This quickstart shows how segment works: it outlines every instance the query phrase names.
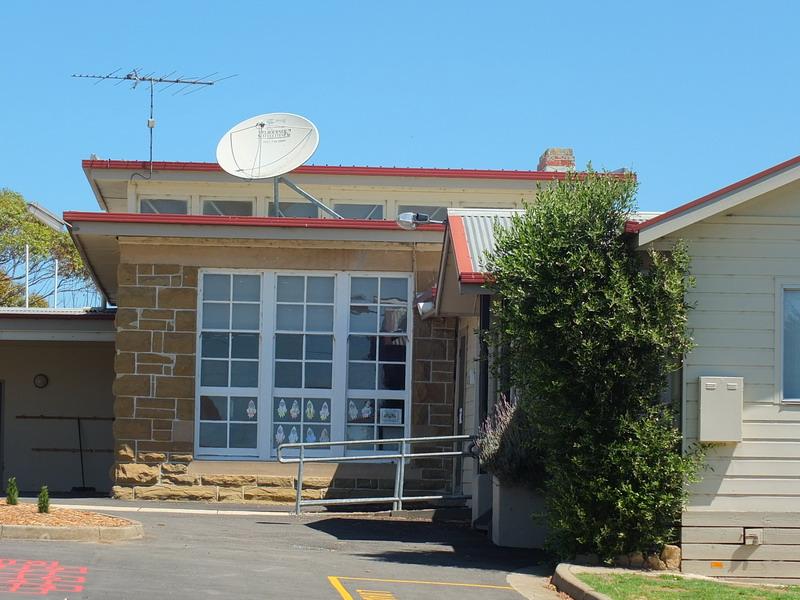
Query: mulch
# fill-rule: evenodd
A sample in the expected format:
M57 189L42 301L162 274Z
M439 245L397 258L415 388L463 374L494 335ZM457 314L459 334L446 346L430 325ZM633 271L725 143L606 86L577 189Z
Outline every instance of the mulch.
M0 525L20 525L29 526L42 525L60 527L118 527L127 526L132 523L128 520L91 512L51 506L49 513L38 513L37 503L21 502L16 505L7 505L5 500L0 500Z

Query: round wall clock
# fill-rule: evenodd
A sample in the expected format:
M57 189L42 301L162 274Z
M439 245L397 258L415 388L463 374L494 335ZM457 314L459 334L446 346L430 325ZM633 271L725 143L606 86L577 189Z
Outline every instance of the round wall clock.
M35 375L33 379L33 383L35 387L40 389L46 387L49 382L49 378L44 374L40 373Z

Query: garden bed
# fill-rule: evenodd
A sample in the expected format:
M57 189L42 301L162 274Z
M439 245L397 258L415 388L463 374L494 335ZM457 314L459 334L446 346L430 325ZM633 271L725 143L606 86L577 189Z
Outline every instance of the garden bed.
M0 525L36 526L59 527L128 527L133 523L128 520L92 512L50 506L50 513L39 513L36 503L21 503L14 505L7 505L5 501L0 500Z

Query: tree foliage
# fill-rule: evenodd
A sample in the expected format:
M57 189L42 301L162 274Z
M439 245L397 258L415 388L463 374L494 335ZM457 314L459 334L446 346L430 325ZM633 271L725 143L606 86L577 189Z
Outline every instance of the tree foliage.
M675 426L675 408L658 400L670 373L679 368L681 358L693 345L686 329L688 309L684 294L693 282L689 274L690 260L685 246L679 242L669 253L637 252L623 230L635 206L636 180L589 171L586 175L573 175L539 192L536 202L514 217L511 228L496 230L496 250L488 259L495 295L489 341L495 350L497 373L506 373L532 428L531 459L541 465L552 549L563 556L594 552L606 559L624 552L651 550L672 539L685 497L685 484L694 477L700 462L700 452L681 453L681 435Z
M0 189L0 306L24 306L26 244L29 250L29 286L32 291L30 306L47 306L46 300L42 291L54 277L54 260L58 260L59 280L59 293L65 292L84 291L91 287L91 281L77 250L66 232L54 230L40 222L29 212L24 198L19 194L7 189Z

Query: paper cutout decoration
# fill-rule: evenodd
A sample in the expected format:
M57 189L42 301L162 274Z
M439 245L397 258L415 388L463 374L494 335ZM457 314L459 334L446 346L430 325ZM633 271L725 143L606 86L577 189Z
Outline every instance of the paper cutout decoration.
M307 430L306 435L306 442L307 442L311 443L316 442L316 435L315 435L313 430L309 427Z
M280 418L284 418L286 416L287 412L287 408L285 400L281 398L278 405L277 412L277 413Z
M367 419L371 418L372 414L372 406L371 401L367 400L364 405L361 412L362 416L362 418Z
M246 411L247 417L252 420L255 416L257 411L256 410L255 402L251 399L248 404Z
M313 404L310 399L308 400L306 405L306 409L305 413L308 420L312 420L314 418L315 414L315 410Z
M298 435L297 428L293 426L290 432L288 437L289 443L296 443L299 439Z
M320 420L324 421L328 421L328 420L330 416L330 412L329 407L327 401L325 401L322 405L319 415L320 416Z
M326 428L322 430L320 437L320 442L326 442L330 441L330 438L329 433L327 428Z
M284 431L282 425L279 425L276 430L275 436L276 446L278 446L285 440L285 436Z
M358 417L358 410L354 402L350 399L348 406L348 414L350 421L355 421Z
M298 418L300 413L300 408L297 400L295 399L292 404L291 408L289 412L290 417L294 420Z

